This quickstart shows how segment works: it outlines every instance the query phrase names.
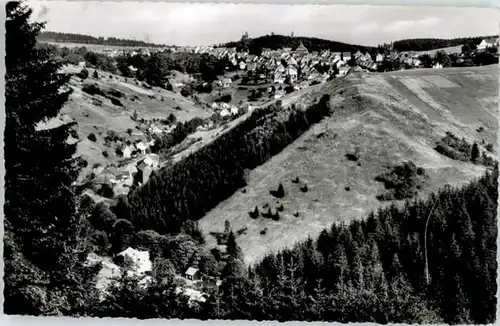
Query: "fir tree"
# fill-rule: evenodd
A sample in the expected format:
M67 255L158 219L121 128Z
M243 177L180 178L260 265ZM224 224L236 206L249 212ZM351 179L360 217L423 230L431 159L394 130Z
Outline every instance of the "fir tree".
M475 141L474 143L471 150L471 160L472 162L476 162L480 155L479 149L477 144Z
M7 238L5 261L5 313L10 314L83 314L86 281L82 261L86 257L85 236L86 229L81 221L85 216L77 214L78 204L73 184L78 174L78 159L73 157L77 145L66 142L70 135L75 135L74 124L67 124L52 129L40 130L36 127L39 122L56 117L70 94L69 89L63 89L70 77L58 74L61 64L50 50L35 47L37 37L44 24L28 22L33 11L23 3L17 1L6 3L6 83L5 168L5 233Z
M234 259L241 259L241 254L242 256L241 250L237 243L236 244L236 239L234 234L232 230L228 233L227 242L227 252L230 257Z

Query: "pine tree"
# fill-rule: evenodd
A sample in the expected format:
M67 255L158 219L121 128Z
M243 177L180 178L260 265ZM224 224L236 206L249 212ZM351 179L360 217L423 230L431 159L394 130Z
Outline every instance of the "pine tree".
M227 252L229 256L230 257L234 259L241 259L241 257L242 253L240 248L236 242L236 239L234 234L232 230L228 233L227 242Z
M36 39L44 24L28 22L33 11L23 3L15 1L6 3L6 83L5 168L5 231L10 247L5 258L6 281L5 286L5 313L10 314L65 314L80 313L85 300L79 290L84 290L86 280L82 262L86 255L85 228L82 223L82 216L77 215L78 205L77 198L72 185L79 173L78 160L73 157L77 145L66 142L70 135L75 137L74 124L67 124L52 129L40 130L36 128L38 123L57 116L70 94L64 87L70 77L58 74L61 64L50 50L36 47ZM38 298L37 304L23 305L32 301L34 296ZM72 292L65 291L70 287Z
M480 155L479 149L477 144L475 141L472 147L471 154L471 160L472 162L476 162Z

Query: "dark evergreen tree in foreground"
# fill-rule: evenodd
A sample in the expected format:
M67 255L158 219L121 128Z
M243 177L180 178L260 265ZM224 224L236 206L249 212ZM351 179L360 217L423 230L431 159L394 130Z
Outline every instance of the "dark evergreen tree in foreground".
M85 236L86 229L82 222L83 212L78 212L78 203L72 184L77 177L79 160L73 157L77 146L68 142L69 136L76 136L72 123L51 129L41 130L36 128L38 123L57 116L70 93L64 86L70 78L56 73L61 66L49 49L36 47L36 38L44 24L28 22L33 11L19 1L6 3L6 91L6 120L4 137L5 143L5 217L4 221L5 299L4 309L7 314L55 315L64 314L81 314L90 301L86 284L88 279L81 260L86 257Z

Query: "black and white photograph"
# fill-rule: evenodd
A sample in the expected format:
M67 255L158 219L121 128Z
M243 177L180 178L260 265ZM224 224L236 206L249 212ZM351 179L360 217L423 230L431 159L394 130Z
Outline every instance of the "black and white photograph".
M496 8L430 6L322 5L145 2L37 1L5 1L5 82L3 246L3 310L5 315L149 319L288 321L423 324L495 324L497 314L497 239L499 72L499 16Z

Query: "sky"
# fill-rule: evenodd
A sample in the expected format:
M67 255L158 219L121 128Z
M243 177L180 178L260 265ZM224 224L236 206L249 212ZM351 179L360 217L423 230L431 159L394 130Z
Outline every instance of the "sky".
M244 4L138 2L42 1L28 1L29 6L34 10L33 20L46 22L46 30L61 32L85 34L95 36L127 38L170 45L207 45L239 40L246 30L251 38L273 33L288 35L316 37L354 44L373 46L383 43L408 38L449 38L499 34L500 11L494 8L398 6L338 5L278 5Z

